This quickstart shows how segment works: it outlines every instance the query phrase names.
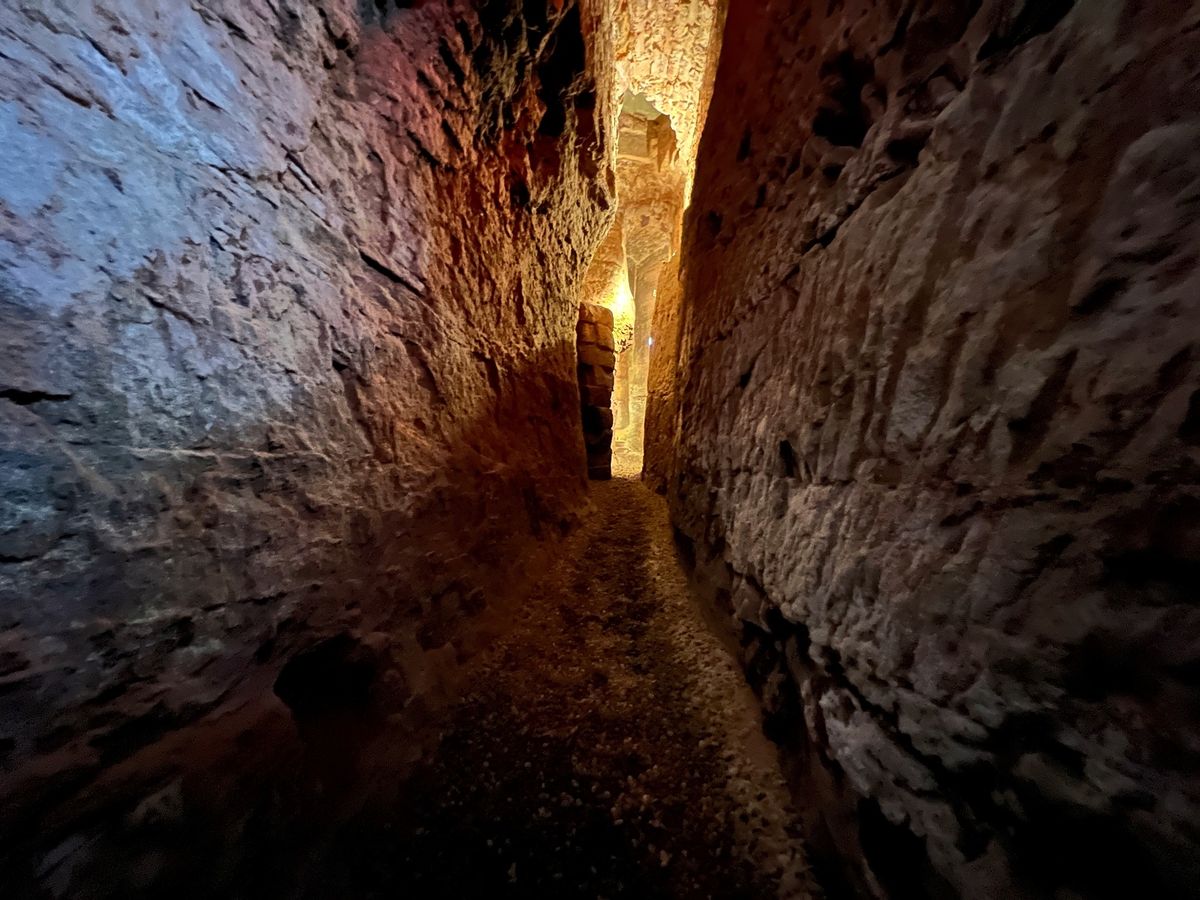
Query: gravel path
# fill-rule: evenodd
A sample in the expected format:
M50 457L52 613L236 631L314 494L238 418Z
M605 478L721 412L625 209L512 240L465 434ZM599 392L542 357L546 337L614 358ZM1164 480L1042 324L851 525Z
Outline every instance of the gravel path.
M548 572L511 632L490 652L472 691L461 703L434 762L410 784L398 821L388 823L388 847L350 853L377 870L378 896L425 898L526 897L583 898L801 898L813 896L795 816L771 747L762 735L756 701L735 665L693 607L671 537L664 502L636 481L621 478L593 485L594 515L567 543L560 565Z

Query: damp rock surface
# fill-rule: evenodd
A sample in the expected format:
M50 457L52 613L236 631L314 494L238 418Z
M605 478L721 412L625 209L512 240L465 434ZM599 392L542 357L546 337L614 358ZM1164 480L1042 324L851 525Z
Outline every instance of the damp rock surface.
M531 589L511 632L501 639L473 675L473 688L454 712L433 761L417 771L391 812L347 824L331 853L335 870L306 872L307 897L342 896L362 885L421 898L538 897L720 898L724 900L813 897L798 820L772 746L763 735L757 702L733 658L715 637L692 598L661 499L630 478L592 484L593 513Z

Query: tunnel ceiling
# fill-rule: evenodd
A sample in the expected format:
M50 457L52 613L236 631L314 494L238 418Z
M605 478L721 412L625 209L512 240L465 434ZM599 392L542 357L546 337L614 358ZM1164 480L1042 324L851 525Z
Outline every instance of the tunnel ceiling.
M677 137L680 158L689 185L700 132L711 93L711 81L720 40L715 38L724 17L724 3L719 0L687 0L677 3L665 3L660 0L617 0L615 16L616 37L615 41L617 86L639 94L671 120Z

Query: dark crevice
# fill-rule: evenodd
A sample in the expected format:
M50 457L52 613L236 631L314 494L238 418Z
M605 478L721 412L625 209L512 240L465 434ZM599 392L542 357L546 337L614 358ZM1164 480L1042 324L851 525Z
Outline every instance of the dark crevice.
M346 632L324 640L292 656L282 668L274 686L274 692L289 708L297 719L306 719L339 710L361 709L369 704L378 669L375 655Z
M559 23L550 37L547 50L534 66L538 81L538 96L546 107L538 128L540 134L556 138L561 137L567 128L568 111L572 102L570 96L572 88L584 73L586 64L586 50L581 29L578 7L572 6Z
M424 292L413 282L365 251L360 248L359 255L363 262L373 271L382 276L390 282L402 286L414 294L419 296Z
M1189 445L1200 445L1200 390L1196 390L1190 397L1185 418L1180 427L1178 433L1180 438Z
M438 53L443 63L451 74L457 87L461 89L464 85L466 80L466 74L461 66L448 42L444 38L438 41Z
M1082 316L1093 314L1106 308L1128 288L1128 281L1125 277L1111 276L1100 280L1075 304L1072 310L1074 314Z
M812 128L814 134L827 140L833 145L857 148L862 146L865 137L873 122L871 113L863 98L864 91L874 82L874 66L870 61L857 58L849 52L843 52L833 59L823 64L820 71L823 91L823 105L818 108Z
M751 144L751 131L748 126L744 132L740 143L738 149L736 158L739 163L749 159L752 151Z
M1013 436L1013 447L1010 463L1014 465L1024 461L1039 447L1046 436L1055 417L1055 412L1078 353L1077 349L1072 349L1056 361L1052 371L1031 403L1025 416L1010 421L1008 427Z
M1070 12L1074 5L1074 0L1025 0L1018 14L1008 25L993 32L980 48L976 59L983 61L1012 50L1034 38L1050 31Z
M42 402L60 402L70 399L72 395L68 393L60 393L34 389L30 390L15 388L2 388L0 392L0 398L21 406L27 406Z
M795 452L790 442L786 440L782 440L779 444L779 455L783 476L787 478L795 478L798 473L798 466Z

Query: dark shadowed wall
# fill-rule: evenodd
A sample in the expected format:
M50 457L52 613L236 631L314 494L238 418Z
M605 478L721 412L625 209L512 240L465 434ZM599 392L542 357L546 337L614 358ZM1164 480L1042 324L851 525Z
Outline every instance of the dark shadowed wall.
M648 471L661 480L702 575L735 620L803 798L823 813L812 824L829 876L899 896L1189 896L1200 881L1200 691L1200 483L1200 7L1190 2L783 2L732 4L716 88L702 143L684 253L678 362L664 350L653 363ZM867 867L839 871L834 847Z

